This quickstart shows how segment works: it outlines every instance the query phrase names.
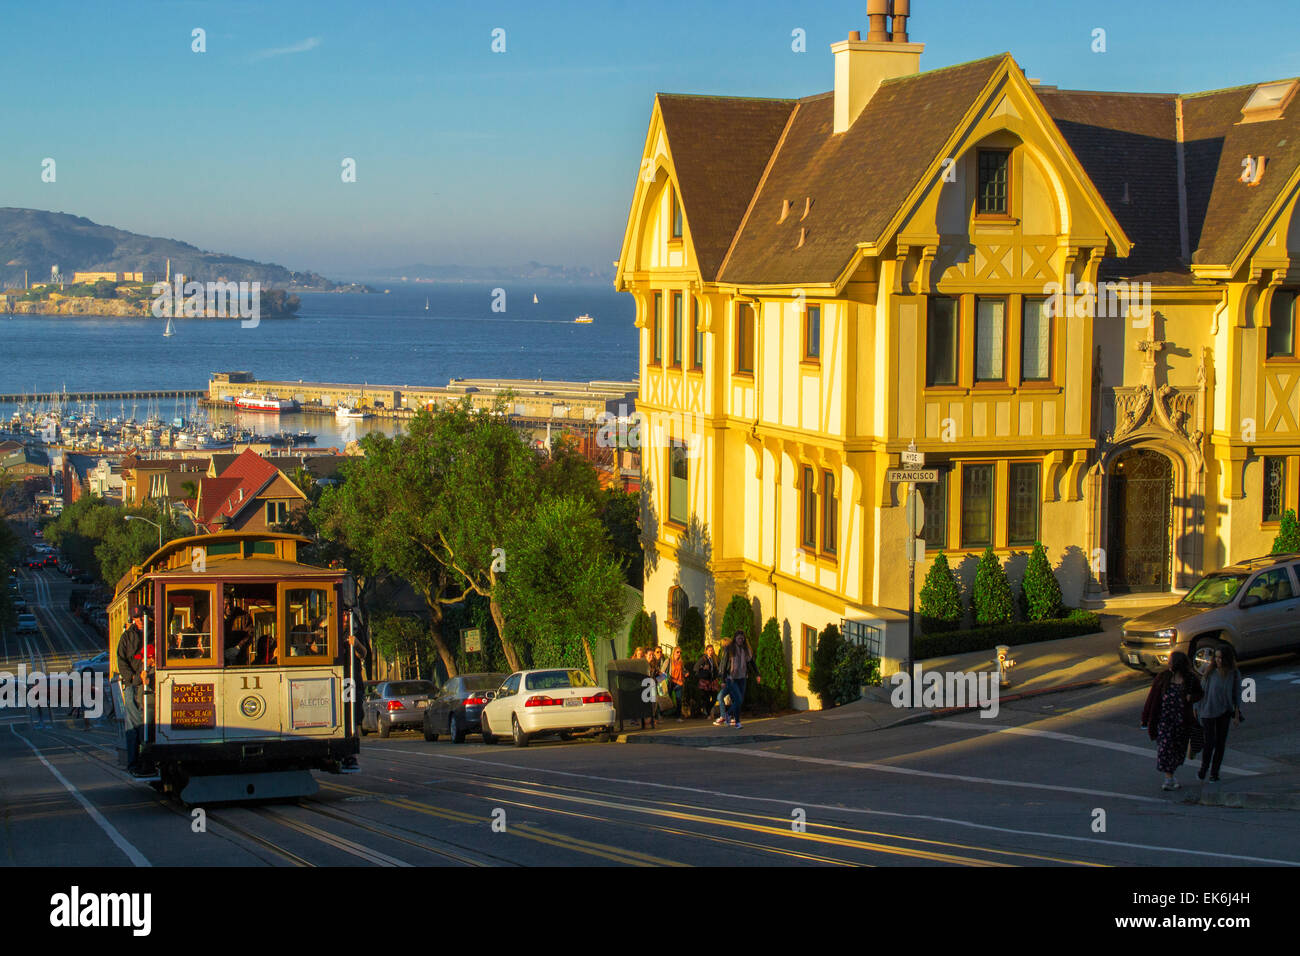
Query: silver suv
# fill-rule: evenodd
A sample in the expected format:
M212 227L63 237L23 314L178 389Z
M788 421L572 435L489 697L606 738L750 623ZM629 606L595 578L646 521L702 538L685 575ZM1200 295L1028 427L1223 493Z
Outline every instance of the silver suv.
M1183 651L1199 665L1213 658L1214 649L1221 642L1230 644L1240 659L1285 652L1300 647L1300 552L1250 559L1204 576L1179 603L1144 614L1125 623L1119 651L1120 662L1135 669L1152 672L1165 668L1173 651Z

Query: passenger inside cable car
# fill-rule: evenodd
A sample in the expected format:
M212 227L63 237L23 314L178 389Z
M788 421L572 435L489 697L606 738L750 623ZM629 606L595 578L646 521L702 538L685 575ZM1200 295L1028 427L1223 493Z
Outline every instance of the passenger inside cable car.
M328 603L327 592L319 588L292 588L285 591L289 652L290 657L312 657L323 656L329 653Z
M200 663L215 664L212 652L211 617L211 591L204 587L176 587L168 586L166 592L165 618L168 622L168 635L166 643L166 666Z
M224 594L225 648L225 662L227 666L266 666L277 662L278 641L276 635L276 588L274 584L226 585Z

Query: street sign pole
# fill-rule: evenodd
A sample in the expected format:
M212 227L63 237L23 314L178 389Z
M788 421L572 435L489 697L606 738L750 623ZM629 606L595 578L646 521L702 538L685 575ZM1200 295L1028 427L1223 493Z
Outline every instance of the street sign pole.
M915 678L913 661L914 647L915 561L915 531L909 537L909 604L906 666L909 682ZM909 484L909 493L907 501L909 514L909 527L913 522L912 510L915 485Z
M908 449L900 454L900 460L904 468L887 470L887 480L903 483L908 487L905 502L906 519L909 531L908 540L908 566L909 570L907 648L904 667L910 681L915 679L914 667L915 609L915 575L917 555L917 543L924 525L924 501L917 485L922 482L928 483L937 481L937 472L923 470L925 455L917 451L913 440L909 445Z

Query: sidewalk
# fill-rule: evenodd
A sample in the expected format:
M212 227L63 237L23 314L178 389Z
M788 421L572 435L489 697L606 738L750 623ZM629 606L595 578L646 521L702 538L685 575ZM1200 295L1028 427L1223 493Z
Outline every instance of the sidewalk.
M795 738L849 735L927 720L954 712L950 709L895 707L890 700L891 686L886 684L859 701L828 711L807 711L767 718L745 718L739 731L700 720L661 720L656 730L630 730L619 737L620 742L665 744L697 747L737 745ZM1123 618L1107 614L1102 618L1104 630L1095 634L1013 647L1010 656L1017 662L1011 671L1011 685L999 693L999 703L1089 686L1126 681L1148 684L1151 678L1120 663L1117 650ZM924 671L996 672L996 655L990 650L922 661Z

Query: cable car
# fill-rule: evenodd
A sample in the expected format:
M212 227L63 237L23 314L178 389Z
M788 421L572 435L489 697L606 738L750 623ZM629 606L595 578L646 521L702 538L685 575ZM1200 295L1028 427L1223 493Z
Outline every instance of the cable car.
M236 531L181 538L168 543L119 581L109 610L110 674L119 716L124 714L116 648L134 606L144 609L145 641L154 665L145 672L141 762L158 767L159 788L187 804L307 796L318 790L311 771L350 772L344 761L360 752L352 704L357 686L347 639L351 632L350 579L344 570L315 567L298 561L298 549L310 540L293 534ZM124 735L119 753L127 753Z

